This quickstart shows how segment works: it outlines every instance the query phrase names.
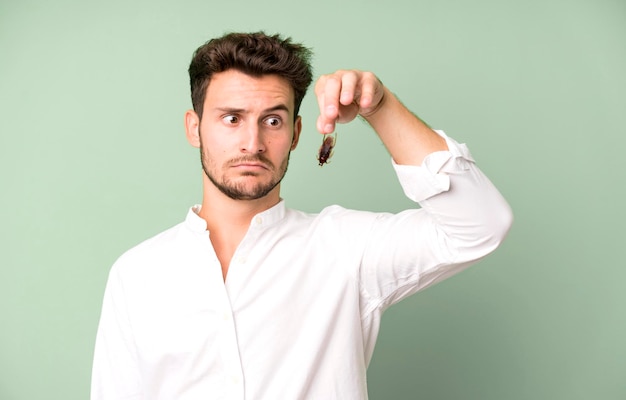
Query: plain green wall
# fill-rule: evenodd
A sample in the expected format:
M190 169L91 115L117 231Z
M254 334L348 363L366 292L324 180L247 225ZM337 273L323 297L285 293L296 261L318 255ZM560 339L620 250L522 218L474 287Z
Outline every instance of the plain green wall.
M475 158L510 201L517 219L508 240L495 254L473 268L392 308L386 315L369 374L371 399L626 399L626 264L620 256L623 245L626 127L626 4L623 0L553 1L423 1L318 0L314 1L155 1L1 0L0 5L0 171L1 175L0 330L0 400L87 399L92 351L106 275L115 258L132 245L182 220L188 206L201 200L198 152L186 143L181 117L189 106L186 70L193 50L209 38L230 30L262 30L285 33L315 48L315 74L346 68L372 69L412 109L431 124L470 146ZM314 129L316 106L311 92L303 105L304 137L294 155L282 192L291 207L314 211L332 203L363 209L396 211L412 206L403 197L384 150L373 133L361 121L341 128L333 163L320 169L314 158L321 139Z

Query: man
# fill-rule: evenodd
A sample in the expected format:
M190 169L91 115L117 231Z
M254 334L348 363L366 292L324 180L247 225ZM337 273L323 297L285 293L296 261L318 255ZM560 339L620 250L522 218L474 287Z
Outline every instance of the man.
M463 269L493 251L505 237L513 218L505 200L475 165L466 147L419 121L371 72L341 71L320 77L315 86L320 112L316 128L322 133L333 132L336 123L347 123L359 115L372 126L388 150L406 195L422 206L396 215L355 211L332 205L315 215L288 209L280 196L280 182L286 172L290 151L296 148L303 127L298 109L311 78L308 50L288 39L256 33L225 35L198 48L189 67L193 108L184 115L187 140L200 149L203 172L203 198L201 206L192 207L184 222L148 240L124 254L113 266L107 285L96 344L92 382L92 399L367 399L366 368L371 359L383 311L396 302Z

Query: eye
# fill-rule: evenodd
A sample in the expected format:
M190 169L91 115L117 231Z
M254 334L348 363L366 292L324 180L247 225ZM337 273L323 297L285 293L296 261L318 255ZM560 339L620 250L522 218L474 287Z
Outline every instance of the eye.
M281 118L274 116L273 116L265 119L264 122L267 125L273 127L277 127L281 126L282 122Z
M239 122L239 118L235 115L230 114L223 117L222 116L222 121L227 124L230 125L234 125L238 123Z

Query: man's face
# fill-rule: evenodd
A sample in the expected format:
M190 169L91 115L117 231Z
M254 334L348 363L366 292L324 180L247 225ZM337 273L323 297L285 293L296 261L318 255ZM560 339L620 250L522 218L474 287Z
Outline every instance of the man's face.
M301 128L300 117L294 118L294 93L286 80L274 75L268 75L256 78L234 70L214 74L207 88L202 117L197 129L203 169L210 182L223 193L235 200L252 200L261 198L273 192L278 196L279 185L287 169L290 151L296 148Z

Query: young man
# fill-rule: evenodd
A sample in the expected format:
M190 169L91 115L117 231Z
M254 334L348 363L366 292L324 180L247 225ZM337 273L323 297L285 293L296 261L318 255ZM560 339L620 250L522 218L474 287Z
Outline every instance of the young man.
M209 42L196 51L189 70L194 111L185 113L187 140L200 149L203 171L203 204L190 208L185 221L128 251L113 265L107 285L96 344L92 382L92 399L342 399L367 399L366 375L384 309L404 298L458 272L495 250L505 236L513 219L507 203L474 163L466 147L431 129L411 113L372 73L342 70L320 78L314 86L321 112L316 125L321 133L332 133L336 123L347 123L360 114L378 134L390 153L405 194L422 207L396 214L362 212L331 206L314 215L288 209L280 196L280 182L286 171L290 152L297 146L303 125L297 111L311 79L308 50L288 39L256 33L227 35Z

